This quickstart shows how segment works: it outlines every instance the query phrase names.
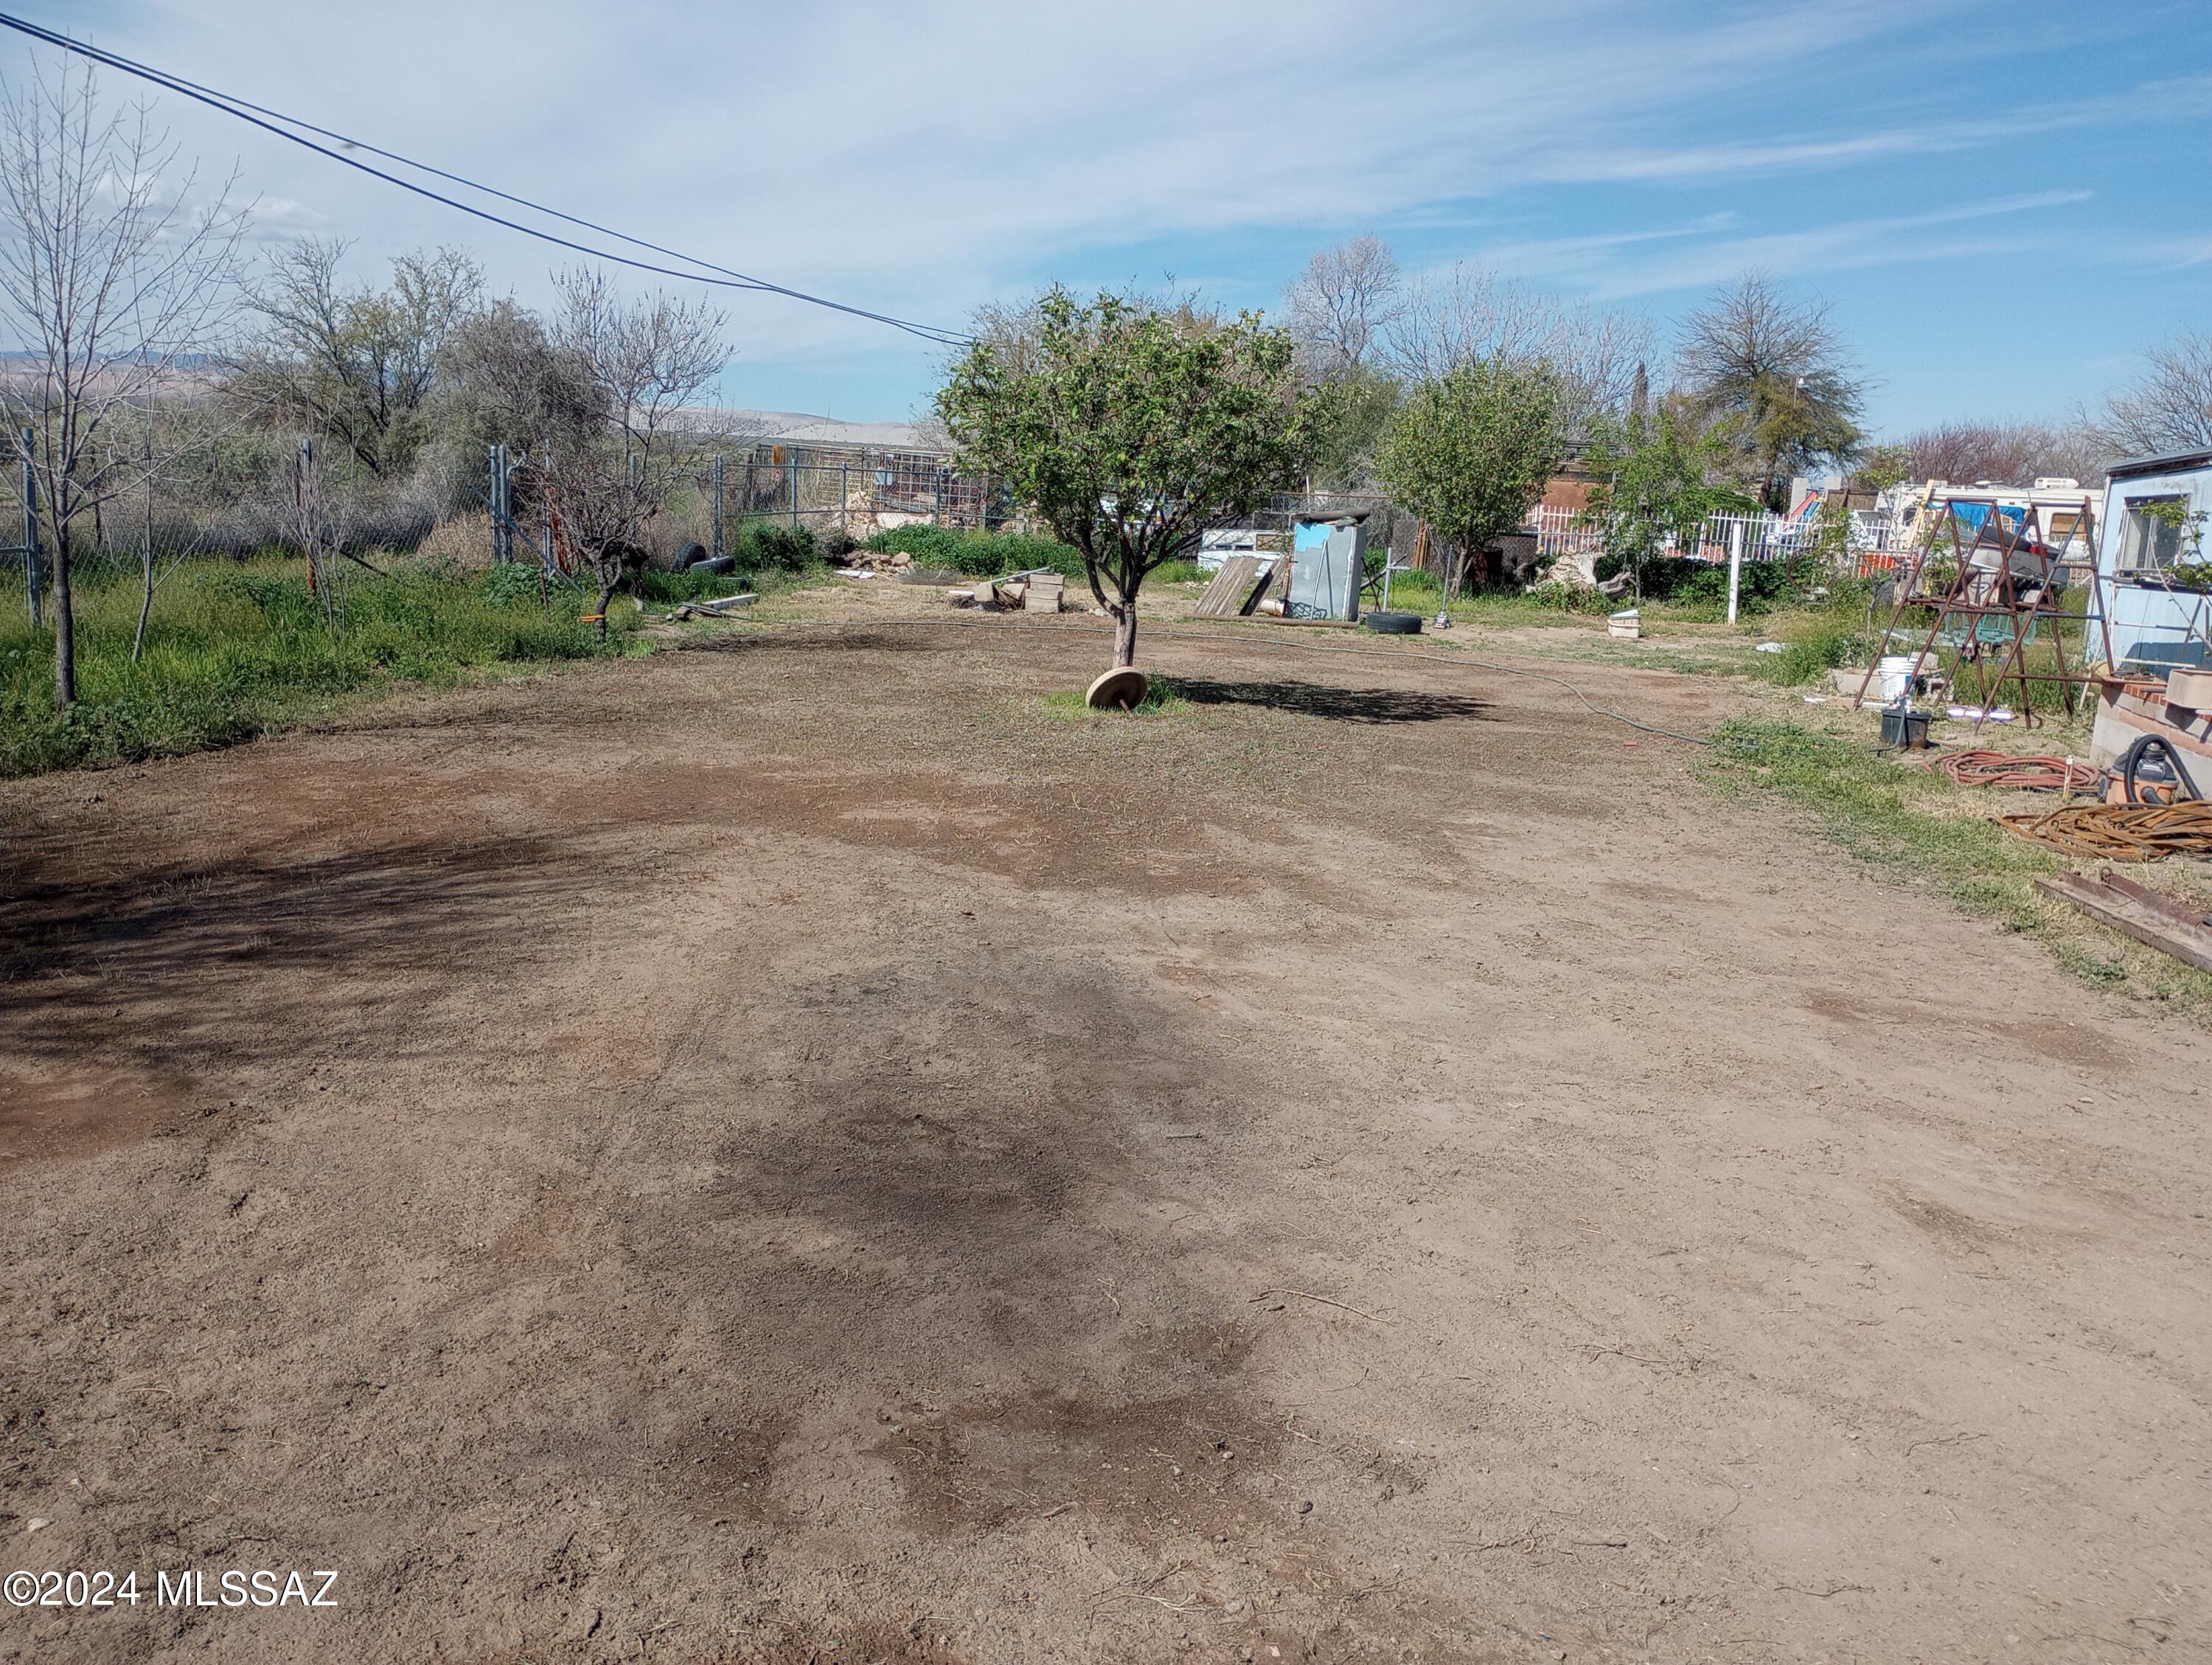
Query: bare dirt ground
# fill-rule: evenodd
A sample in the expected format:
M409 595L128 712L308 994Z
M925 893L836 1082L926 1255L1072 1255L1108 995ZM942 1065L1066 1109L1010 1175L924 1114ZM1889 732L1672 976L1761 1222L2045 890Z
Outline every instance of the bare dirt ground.
M1705 792L1692 749L1592 718L1558 689L1464 666L1158 641L1191 703L1144 720L1056 713L1040 696L1088 678L1100 637L1001 624L772 635L385 709L345 728L161 764L0 787L1 1569L338 1569L335 1609L0 1610L6 1661L1112 1661L2111 1662L2208 1658L2209 1038L2067 981L2041 950L1873 881L1785 823ZM1576 665L1599 701L1701 727L1736 698L1716 682ZM1906 959L1954 974L1932 1000L1901 988Z

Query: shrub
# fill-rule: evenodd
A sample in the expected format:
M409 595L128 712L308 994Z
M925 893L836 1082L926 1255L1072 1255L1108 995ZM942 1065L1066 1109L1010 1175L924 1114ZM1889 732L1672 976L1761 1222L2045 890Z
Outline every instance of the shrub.
M1547 580L1531 586L1523 592L1530 605L1545 609L1560 611L1573 614L1609 613L1620 606L1620 600L1584 586L1571 586L1555 580ZM1406 587L1402 576L1399 586Z
M1083 576L1081 551L1054 539L1013 532L967 532L922 523L915 523L877 532L866 540L865 547L878 552L906 552L919 564L977 576L993 576L1008 572L1045 568L1074 579Z
M1728 565L1684 556L1654 556L1642 562L1640 589L1644 600L1725 606L1729 584ZM1756 614L1798 598L1819 580L1824 570L1820 562L1797 556L1742 562L1739 591L1740 611ZM1635 564L1629 556L1607 554L1595 562L1595 574L1602 582L1632 569Z
M799 573L821 558L822 552L813 532L805 526L793 526L767 520L746 522L739 533L733 550L739 570Z
M542 574L536 563L507 562L494 563L484 574L479 586L485 599L495 605L505 606L536 602L540 599Z
M1766 678L1786 687L1817 682L1830 671L1852 662L1870 650L1861 632L1841 622L1831 628L1817 628L1795 635L1785 641L1783 653L1755 655Z

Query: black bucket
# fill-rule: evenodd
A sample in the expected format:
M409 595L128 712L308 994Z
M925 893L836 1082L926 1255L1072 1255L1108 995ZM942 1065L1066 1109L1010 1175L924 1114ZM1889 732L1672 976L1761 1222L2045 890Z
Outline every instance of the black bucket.
M1900 703L1882 708L1881 734L1883 744L1909 750L1928 750L1929 715L1927 712L1912 710Z

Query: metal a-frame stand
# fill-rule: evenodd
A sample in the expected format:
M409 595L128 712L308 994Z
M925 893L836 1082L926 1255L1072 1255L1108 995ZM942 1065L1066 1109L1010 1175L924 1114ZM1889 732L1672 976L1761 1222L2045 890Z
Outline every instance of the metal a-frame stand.
M2112 665L2110 623L2097 562L2094 515L2087 495L2077 511L2031 503L2015 523L2004 514L1996 498L1951 498L1943 525L1955 566L1936 587L1930 587L1942 532L1920 540L1858 697L1863 703L1911 608L1936 610L1912 659L1917 671L1941 641L1952 647L1961 663L1977 665L1979 702L1974 732L1979 732L1995 697L2009 682L2017 684L2022 726L2031 728L2041 720L2033 710L2033 685L2040 681L2058 683L2068 714L2078 710L2076 688L2096 685L2100 679L2083 665L2068 666L2063 627L2069 620L2094 621L2103 634L2105 666ZM2080 613L2061 606L2063 550L2078 536L2090 550L2087 602ZM2050 671L2031 670L2028 650L2039 633L2050 646ZM1993 679L1986 668L1994 658L1997 667Z

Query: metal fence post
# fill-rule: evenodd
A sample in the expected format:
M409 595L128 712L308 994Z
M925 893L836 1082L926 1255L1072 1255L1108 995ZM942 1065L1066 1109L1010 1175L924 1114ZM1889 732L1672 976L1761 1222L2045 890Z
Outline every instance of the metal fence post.
M1732 521L1730 546L1727 620L1729 624L1735 624L1738 618L1741 581L1747 526L1740 517Z
M799 528L799 466L795 447L788 465L791 505L791 526L794 532Z
M314 529L311 525L312 512L309 501L312 439L302 439L295 453L294 486L295 527L303 544L307 564L307 592L311 599L318 595L316 542Z
M503 564L513 560L513 538L511 513L511 492L506 447L501 443L489 447L491 537L494 560Z
M844 535L849 538L848 461L840 461L840 531Z
M713 535L712 555L718 559L724 554L724 523L723 457L718 450L713 455L711 467L713 501Z
M22 465L22 496L24 507L24 554L29 623L34 629L42 624L40 555L33 429L27 425L21 432Z

